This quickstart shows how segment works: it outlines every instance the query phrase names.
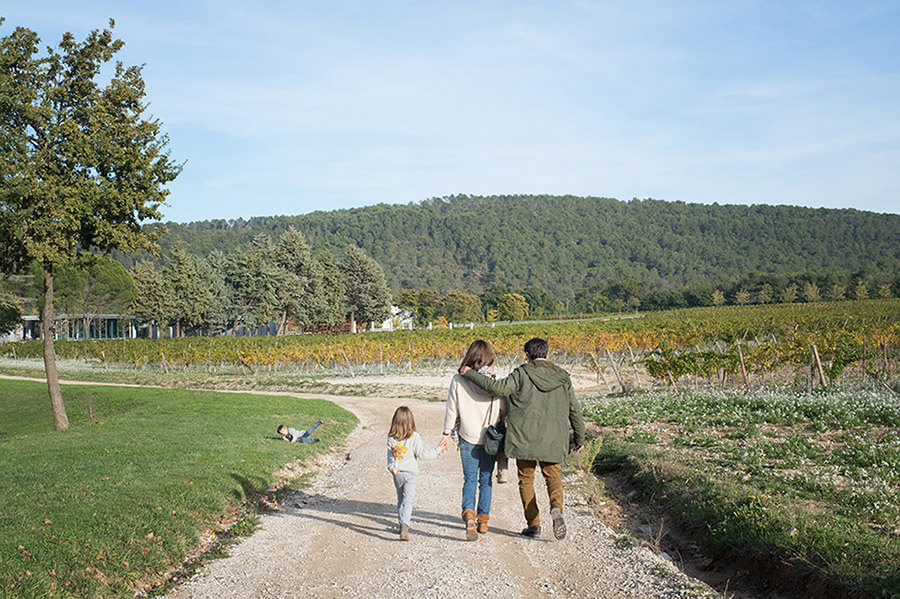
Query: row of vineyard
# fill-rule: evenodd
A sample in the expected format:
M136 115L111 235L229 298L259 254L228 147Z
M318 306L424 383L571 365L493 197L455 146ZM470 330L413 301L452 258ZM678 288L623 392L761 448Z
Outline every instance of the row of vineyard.
M614 370L620 386L626 387L624 371L639 364L653 377L675 384L683 377L723 380L726 375L741 376L746 384L751 378L791 367L811 367L824 384L839 378L851 364L858 371L881 377L896 363L900 331L900 299L761 306L702 308L653 313L619 319L517 324L505 326L325 335L293 335L277 337L202 337L167 339L61 340L55 343L57 354L63 358L142 367L232 366L246 370L313 369L343 367L353 372L354 368L400 368L412 370L437 363L447 364L460 359L469 343L476 338L490 339L498 355L511 362L517 358L525 341L534 335L546 338L557 358L568 364L581 364L604 376ZM0 352L12 358L39 358L42 354L39 340L0 345Z

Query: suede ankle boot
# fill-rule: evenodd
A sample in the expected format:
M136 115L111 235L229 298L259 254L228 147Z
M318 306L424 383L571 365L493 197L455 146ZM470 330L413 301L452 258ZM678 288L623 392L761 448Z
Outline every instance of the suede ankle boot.
M477 524L477 531L480 535L488 532L488 522L490 517L489 514L478 514L476 518Z
M466 527L466 539L470 541L474 541L477 539L476 518L476 514L474 510L468 509L463 511L462 518Z

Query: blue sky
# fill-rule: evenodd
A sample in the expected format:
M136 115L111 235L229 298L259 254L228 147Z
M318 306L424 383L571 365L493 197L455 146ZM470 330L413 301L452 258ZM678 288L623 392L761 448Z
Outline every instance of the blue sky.
M745 204L764 203L900 212L900 5L897 1L776 1L488 2L306 1L66 2L47 0L3 8L3 36L20 24L39 32L44 44L56 44L65 30L80 38L115 17L115 34L127 43L118 58L127 64L143 64L151 114L162 121L173 158L186 161L183 173L173 184L164 219L178 221L304 213L382 203L405 203L454 194L563 194Z

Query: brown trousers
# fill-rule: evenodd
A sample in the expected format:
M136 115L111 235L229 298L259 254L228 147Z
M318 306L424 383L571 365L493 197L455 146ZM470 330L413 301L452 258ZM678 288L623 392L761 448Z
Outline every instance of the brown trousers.
M520 498L523 506L525 519L528 527L540 525L539 511L535 495L534 485L535 473L538 462L531 460L516 459ZM540 469L546 484L551 508L556 506L562 511L564 502L563 487L561 477L561 468L559 463L540 462Z

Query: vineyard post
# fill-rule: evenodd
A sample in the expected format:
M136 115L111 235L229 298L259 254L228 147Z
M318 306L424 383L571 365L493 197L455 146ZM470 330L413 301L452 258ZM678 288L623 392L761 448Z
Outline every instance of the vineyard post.
M737 344L737 346L743 381L745 387L749 388L749 380L745 365L744 359L743 355L740 340Z
M811 351L817 370L821 384L825 388L827 388L827 384L824 373L820 358L815 344L811 344Z
M862 341L862 356L861 361L862 375L864 378L866 371L866 357L867 347L866 338L864 337Z
M640 384L639 377L636 365L636 362L634 354L630 345L626 344L632 364L631 363L635 380L635 388L640 390Z
M666 368L666 372L669 380L672 386L674 391L677 393L678 391L676 383L674 378L669 368L667 366Z
M351 376L355 378L355 375L345 352L343 348L341 348L341 352L344 358L345 363Z
M379 344L379 356L380 374L384 374L383 350L383 348L382 344Z
M886 335L883 335L882 340L882 345L881 343L882 348L883 360L883 371L882 375L886 376L887 372L888 362L888 347L887 342Z
M610 351L607 347L605 351L608 360L613 370L619 384L622 390L622 393L626 393L627 391L624 383Z
M608 391L608 394L612 392L611 388L603 372L599 361L594 352L591 352L591 356L597 370L598 386L600 381L601 377Z
M409 366L409 370L412 371L413 369L413 360L411 343L412 342L408 343Z

